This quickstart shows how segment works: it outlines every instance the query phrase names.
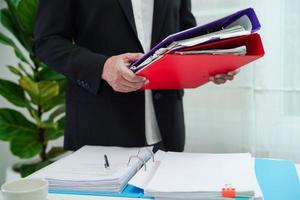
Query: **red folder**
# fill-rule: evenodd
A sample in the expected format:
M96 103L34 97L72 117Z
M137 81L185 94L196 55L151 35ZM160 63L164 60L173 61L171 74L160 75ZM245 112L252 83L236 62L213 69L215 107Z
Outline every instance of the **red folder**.
M232 55L228 54L224 55L210 55L206 54L192 55L181 55L170 52L165 55L153 63L137 72L136 74L147 78L150 82L142 89L172 89L195 88L209 82L209 77L221 73L226 73L237 69L263 56L264 54L264 50L260 36L256 32L254 34L213 42L184 49L179 51L196 50L221 49L237 48L235 47L246 46L247 50L247 55Z

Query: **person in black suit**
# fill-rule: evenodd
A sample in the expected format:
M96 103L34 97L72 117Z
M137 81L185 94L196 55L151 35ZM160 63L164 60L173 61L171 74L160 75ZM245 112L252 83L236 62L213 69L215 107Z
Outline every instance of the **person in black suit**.
M147 145L145 134L145 102L144 91L138 90L148 81L143 77L137 76L127 68L128 64L139 58L142 54L129 52L143 52L143 48L138 38L131 1L127 0L40 0L38 10L34 35L34 45L33 49L36 55L40 60L66 76L68 82L66 96L66 122L64 146L68 150L76 150L84 145L101 145L108 146L139 147ZM185 130L183 110L183 90L157 90L152 92L153 106L162 141L159 145L169 151L183 151L185 142ZM152 47L170 34L193 27L196 23L191 11L191 0L154 0L153 15L153 23L151 41ZM212 78L213 83L220 84L233 79L235 73L230 74L222 74Z

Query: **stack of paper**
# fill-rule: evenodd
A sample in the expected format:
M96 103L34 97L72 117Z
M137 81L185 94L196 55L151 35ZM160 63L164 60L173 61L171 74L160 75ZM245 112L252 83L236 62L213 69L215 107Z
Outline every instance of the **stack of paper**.
M251 34L251 30L246 30L243 26L239 25L236 26L228 28L226 28L222 30L202 35L195 37L177 41L172 42L168 47L158 49L153 55L148 58L143 62L141 64L131 68L132 69L138 69L150 64L162 57L164 53L170 52L188 47L190 47L205 43L211 41L229 39L227 38L232 38Z
M175 50L179 48L190 47L208 42L214 40L221 40L235 37L252 34L250 30L246 30L243 26L239 25L233 27L227 28L214 32L203 35L178 41L175 41L168 46L167 49L172 50L170 51Z
M202 50L195 50L181 51L177 51L173 52L176 54L183 55L192 55L203 54L220 55L224 55L228 54L235 55L245 55L247 53L247 49L246 46L241 46L241 47L226 49L220 49Z
M163 152L159 152L156 164L149 162L149 166L147 172L139 171L129 183L137 187L143 188L145 192L148 196L153 196L157 199L206 199L204 200L230 199L222 194L223 189L234 189L235 191L234 195L237 197L243 197L251 199L263 199L263 196L256 179L254 164L254 160L249 153L241 154L203 154Z
M151 152L145 148L128 148L112 147L90 146L84 146L83 148L43 169L32 175L34 177L44 178L49 181L49 189L52 191L60 191L65 192L69 191L84 192L121 192L127 184L129 179L138 171L143 164L141 160L132 158L130 164L128 165L129 157L138 155L140 158L146 161L151 157ZM105 162L104 155L107 155L109 164L109 168L104 167Z

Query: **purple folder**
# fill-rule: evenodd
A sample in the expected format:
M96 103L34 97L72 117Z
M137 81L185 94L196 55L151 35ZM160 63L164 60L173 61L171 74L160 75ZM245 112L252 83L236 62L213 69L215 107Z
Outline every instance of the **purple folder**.
M140 69L132 68L132 66L137 66L143 62L148 58L154 54L158 49L167 47L167 46L171 44L172 42L181 40L191 38L202 35L207 33L207 31L218 30L229 25L240 18L245 15L247 15L252 25L252 33L258 31L261 27L260 23L253 8L249 8L242 10L228 16L204 25L195 27L170 35L161 42L154 47L147 53L145 55L135 62L131 64L129 68L134 72L135 72Z

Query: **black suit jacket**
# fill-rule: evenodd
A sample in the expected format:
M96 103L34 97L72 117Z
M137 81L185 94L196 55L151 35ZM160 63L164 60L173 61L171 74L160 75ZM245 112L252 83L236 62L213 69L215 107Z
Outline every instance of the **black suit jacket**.
M143 52L142 47L138 39L130 0L40 0L34 35L34 52L39 59L67 77L68 83L66 99L66 115L65 148L69 150L75 150L84 145L131 146L146 146L145 135L145 108L144 91L139 91L128 93L119 93L114 91L101 77L103 66L108 57L129 52ZM176 90L158 90L153 92L154 107L164 144L166 150L183 151L185 140L185 132L182 97L184 91ZM195 26L195 20L191 12L191 0L155 0L153 21L152 46L156 44L170 34Z

